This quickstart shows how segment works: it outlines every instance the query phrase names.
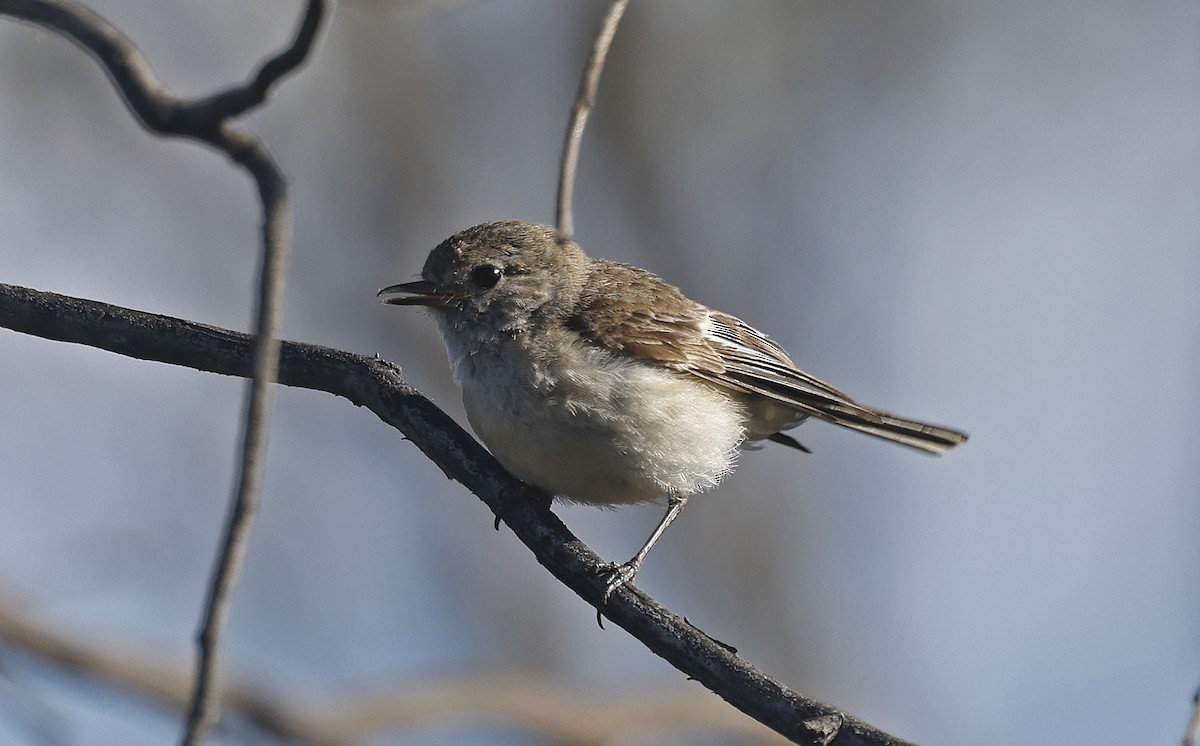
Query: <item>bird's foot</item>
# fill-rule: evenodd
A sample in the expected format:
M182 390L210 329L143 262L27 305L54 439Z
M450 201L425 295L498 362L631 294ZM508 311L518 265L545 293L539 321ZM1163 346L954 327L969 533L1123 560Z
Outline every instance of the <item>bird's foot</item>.
M622 564L608 563L602 567L602 575L606 583L606 588L601 601L607 605L609 598L617 589L630 584L640 569L642 563L636 558Z

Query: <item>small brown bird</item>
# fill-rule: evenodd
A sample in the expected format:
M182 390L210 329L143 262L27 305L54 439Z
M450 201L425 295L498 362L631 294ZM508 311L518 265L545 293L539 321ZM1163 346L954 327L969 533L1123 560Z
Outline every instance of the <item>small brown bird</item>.
M651 549L693 494L714 487L734 467L739 447L764 439L808 451L784 432L811 416L938 456L967 441L966 433L907 419L860 405L844 393L798 369L780 345L741 320L691 300L650 272L630 265L588 257L574 241L559 241L554 228L514 221L479 225L451 236L430 253L419 280L380 289L384 304L427 306L439 327L473 429L504 467L519 478L567 501L608 506L665 500L668 510L643 547L626 563L610 566L605 597L634 577Z

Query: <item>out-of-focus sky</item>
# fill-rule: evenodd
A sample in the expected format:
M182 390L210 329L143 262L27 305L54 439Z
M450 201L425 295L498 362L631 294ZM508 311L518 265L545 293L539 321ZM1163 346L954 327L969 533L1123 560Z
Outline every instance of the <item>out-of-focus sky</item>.
M1164 744L1181 738L1200 673L1200 100L1200 6L1190 0L1123 2L634 1L618 34L580 162L576 234L590 253L648 266L695 298L748 319L787 347L800 366L872 405L968 430L971 443L939 460L813 422L795 432L813 455L772 447L744 454L739 471L716 492L696 498L651 557L637 584L787 684L920 744ZM394 359L416 386L465 423L432 323L418 311L378 305L375 289L415 277L429 248L457 229L501 217L550 222L561 133L601 4L524 0L438 4L342 2L319 54L246 124L264 137L291 180L296 221L285 336ZM520 669L578 691L624 692L696 687L618 629L597 630L592 610L556 583L482 505L370 414L322 393L280 390L264 500L225 648L230 669L297 696L329 695L446 675ZM169 654L187 654L231 484L243 383L0 331L0 596L85 639L117 639ZM144 135L92 60L52 34L4 21L0 34L0 280L240 329L248 327L257 254L257 206L248 179L203 147ZM133 37L173 90L197 95L240 79L291 34L297 2L107 0L90 4ZM8 654L0 694L0 739L38 744L26 713L43 713L69 744L164 744L177 734L176 716ZM606 558L629 557L659 516L651 506L615 512L562 508L566 522ZM526 733L468 722L380 737L375 744L530 743Z

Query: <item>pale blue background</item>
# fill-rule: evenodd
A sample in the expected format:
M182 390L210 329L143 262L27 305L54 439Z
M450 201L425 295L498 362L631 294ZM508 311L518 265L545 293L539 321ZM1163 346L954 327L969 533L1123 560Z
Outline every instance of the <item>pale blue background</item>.
M1183 734L1200 671L1200 99L1200 5L1191 0L1128 3L637 0L619 34L582 157L576 235L592 253L649 266L700 300L747 318L784 344L803 367L872 404L969 430L969 446L938 460L813 423L797 432L813 456L772 447L750 454L722 489L696 500L649 561L638 585L788 684L926 746L1029 744L1176 744ZM464 422L432 324L418 312L379 306L374 289L414 277L427 251L452 231L493 218L550 221L562 129L600 4L526 0L423 5L345 1L318 57L247 123L264 136L292 180L296 232L285 336L397 360L414 384ZM521 669L584 692L695 687L618 629L597 630L592 610L556 583L479 503L372 415L322 393L280 391L264 503L225 645L229 667L278 691L321 697L472 671ZM85 639L129 641L155 653L187 654L232 479L242 382L0 331L0 596ZM259 216L248 179L201 146L151 139L132 122L95 63L51 34L3 21L0 39L0 280L245 329L250 315ZM291 33L297 2L105 0L92 5L134 37L172 88L193 95L238 80ZM177 738L176 716L1 649L0 741L39 744L30 711L68 744L167 744ZM652 508L615 512L561 510L568 524L607 558L627 558L658 517ZM531 743L526 733L473 722L380 737L378 744Z

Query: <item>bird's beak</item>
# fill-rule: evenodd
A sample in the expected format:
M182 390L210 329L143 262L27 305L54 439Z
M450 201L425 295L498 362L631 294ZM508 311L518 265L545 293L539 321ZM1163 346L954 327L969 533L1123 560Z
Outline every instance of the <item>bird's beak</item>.
M413 282L398 284L386 287L378 291L377 298L390 294L408 294L402 297L392 297L382 298L383 303L393 305L418 305L436 308L444 307L454 300L464 297L464 293L441 286L431 281L422 280Z

